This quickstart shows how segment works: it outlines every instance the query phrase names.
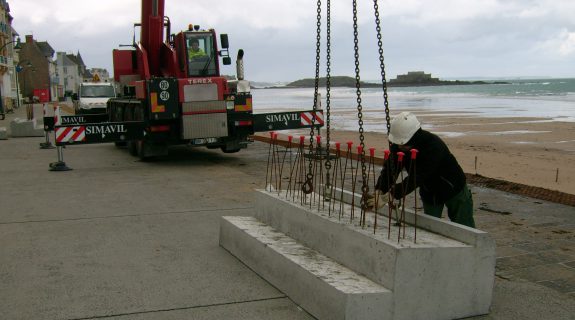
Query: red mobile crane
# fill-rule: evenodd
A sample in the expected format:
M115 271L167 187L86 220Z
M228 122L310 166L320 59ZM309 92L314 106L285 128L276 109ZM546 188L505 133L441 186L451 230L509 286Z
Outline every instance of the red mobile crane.
M125 94L121 97L108 100L108 122L99 124L90 128L86 127L83 141L58 141L58 133L56 144L114 142L118 145L127 143L129 152L142 158L166 154L168 145L183 144L220 148L225 152L236 152L247 146L251 134L258 131L282 130L324 125L322 111L306 111L316 116L312 123L306 123L302 117L303 111L268 114L253 114L250 84L243 77L243 50L239 50L237 60L237 80L229 80L220 73L219 56L225 66L231 64L227 34L220 35L221 48L219 49L215 29L202 30L197 25L176 34L170 34L171 24L169 18L164 16L164 0L142 0L142 12L141 23L133 26L141 27L140 42L131 44L132 50L113 50L114 78Z
M323 112L314 106L313 110L260 114L253 114L249 81L243 78L243 50L239 49L236 63L238 80L229 80L220 73L220 56L224 65L231 64L227 34L221 34L219 49L215 30L202 30L197 25L176 34L170 34L171 24L169 18L164 16L164 0L142 0L142 21L133 27L141 27L139 44L134 40L131 49L113 50L114 78L121 88L122 96L108 100L106 114L85 114L74 116L56 116L54 128L57 147L76 144L106 143L113 142L117 145L127 145L131 154L144 158L167 154L168 146L179 144L220 148L225 152L237 152L251 142L249 136L256 132L316 127L323 126ZM52 166L53 170L66 170L59 147L59 161ZM53 129L48 125L45 130Z

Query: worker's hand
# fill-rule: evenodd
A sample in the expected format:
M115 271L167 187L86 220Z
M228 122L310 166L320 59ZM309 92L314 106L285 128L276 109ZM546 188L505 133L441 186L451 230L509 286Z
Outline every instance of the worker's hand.
M366 203L368 208L375 208L377 205L377 209L382 208L387 202L388 198L387 193L383 193L383 192L379 190L375 190L375 192L371 195L369 195Z

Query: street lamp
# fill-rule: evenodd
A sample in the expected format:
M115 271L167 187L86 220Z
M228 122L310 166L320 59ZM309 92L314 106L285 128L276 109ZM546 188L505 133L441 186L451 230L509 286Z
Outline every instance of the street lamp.
M16 40L7 42L2 46L0 47L0 51L1 51L9 44L17 42L14 48L15 49L17 50L21 48L21 41L19 37Z

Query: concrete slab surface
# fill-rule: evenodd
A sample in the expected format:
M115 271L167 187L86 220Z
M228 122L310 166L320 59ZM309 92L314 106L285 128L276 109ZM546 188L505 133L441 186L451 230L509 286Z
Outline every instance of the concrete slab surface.
M169 156L154 162L141 162L110 144L68 147L64 151L64 161L75 170L67 172L49 172L48 163L56 161L56 150L40 150L38 146L44 137L0 140L0 305L1 319L302 319L313 318L218 245L219 216L242 215L253 208L253 189L264 187L268 145L255 143L237 154L224 154L217 150L174 148ZM489 315L471 319L572 319L575 312L575 269L571 263L575 245L575 208L569 207L472 186L478 227L493 234L498 246L508 249L498 251L497 272L492 308ZM504 265L501 259L531 253L540 254L534 264ZM565 270L550 278L535 276L538 271L559 266ZM6 123L14 117L26 117L22 108L7 116Z

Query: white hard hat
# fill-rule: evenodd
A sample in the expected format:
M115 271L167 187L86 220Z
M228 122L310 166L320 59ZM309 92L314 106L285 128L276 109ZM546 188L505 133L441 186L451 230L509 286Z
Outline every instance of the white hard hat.
M402 112L393 119L391 123L390 132L388 138L391 143L399 145L405 145L421 127L421 125L415 115L410 112Z

